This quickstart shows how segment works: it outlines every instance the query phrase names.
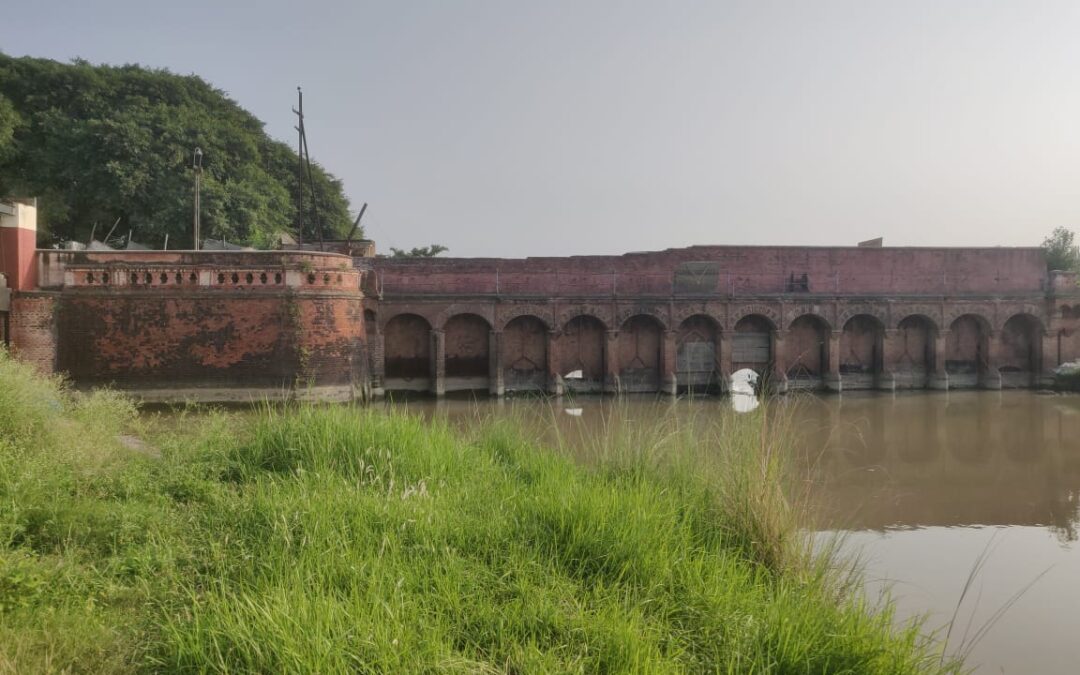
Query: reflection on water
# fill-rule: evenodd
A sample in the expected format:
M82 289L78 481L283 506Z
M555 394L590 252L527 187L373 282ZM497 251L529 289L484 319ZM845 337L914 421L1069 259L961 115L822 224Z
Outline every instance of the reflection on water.
M845 531L849 546L863 555L870 590L891 586L902 617L930 612L932 627L944 624L952 615L972 565L993 536L992 553L959 617L965 625L970 615L973 631L1040 573L1047 572L975 648L970 659L980 672L1073 673L1080 669L1080 613L1080 553L1076 542L1080 508L1080 396L1044 396L1027 391L869 394L783 399L780 405L791 411L799 436L798 450L818 474L810 500L823 518L823 529ZM609 433L623 417L645 424L672 416L692 422L702 417L737 414L749 393L732 397L667 403L651 399L548 401L425 401L408 403L409 407L462 420L472 418L478 409L540 415L566 442ZM606 414L616 405L618 415Z

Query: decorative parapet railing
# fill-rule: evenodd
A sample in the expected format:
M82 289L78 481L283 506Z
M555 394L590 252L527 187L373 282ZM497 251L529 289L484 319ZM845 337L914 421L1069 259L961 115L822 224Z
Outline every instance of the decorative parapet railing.
M359 291L363 273L352 266L352 260L347 256L329 253L265 251L252 252L218 251L66 251L38 250L39 286L43 289L67 290L108 289L172 291L187 290L217 290L280 291L284 289L311 291Z

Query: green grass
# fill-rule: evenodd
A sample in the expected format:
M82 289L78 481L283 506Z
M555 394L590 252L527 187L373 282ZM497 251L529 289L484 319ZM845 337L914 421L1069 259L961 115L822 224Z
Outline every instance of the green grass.
M184 414L166 424L137 417L125 399L108 393L77 395L0 356L0 672L360 672L383 673L689 672L864 673L954 672L915 627L894 629L889 606L868 606L835 557L810 554L792 496L784 425L756 416L682 428L612 424L612 433L599 435L586 462L534 445L528 423L481 422L464 431L407 415L344 407L265 408L254 414ZM116 439L121 431L145 437L158 452L131 451Z

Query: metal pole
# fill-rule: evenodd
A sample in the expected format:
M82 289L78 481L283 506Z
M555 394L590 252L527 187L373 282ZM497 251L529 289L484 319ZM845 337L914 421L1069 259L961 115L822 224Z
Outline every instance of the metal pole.
M201 149L197 147L194 152L193 163L195 174L194 217L193 215L193 232L194 242L193 249L198 251L201 247L201 191L202 153Z
M298 243L303 244L303 195L304 173L303 145L304 137L303 106L303 100L301 87L297 86L298 98L298 110L295 111L298 116L299 122L297 126L298 138Z

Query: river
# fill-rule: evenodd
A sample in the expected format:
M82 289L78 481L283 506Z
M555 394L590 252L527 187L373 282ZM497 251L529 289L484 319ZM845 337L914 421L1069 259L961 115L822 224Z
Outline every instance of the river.
M964 391L808 396L780 403L791 415L788 422L797 430L797 452L815 468L808 501L817 514L823 536L842 532L846 550L861 557L868 592L875 597L888 588L896 601L899 621L926 614L928 628L943 628L956 615L949 651L968 651L970 665L980 673L1076 673L1080 664L1080 556L1076 535L1080 518L1080 395L1049 395L1026 391ZM549 428L571 441L615 432L621 418L648 425L669 418L736 415L755 406L753 398L733 397L672 402L650 398L497 401L488 399L415 400L403 405L426 414L444 414L461 424L483 415L533 415L547 420ZM960 599L971 576L972 581L962 603Z

